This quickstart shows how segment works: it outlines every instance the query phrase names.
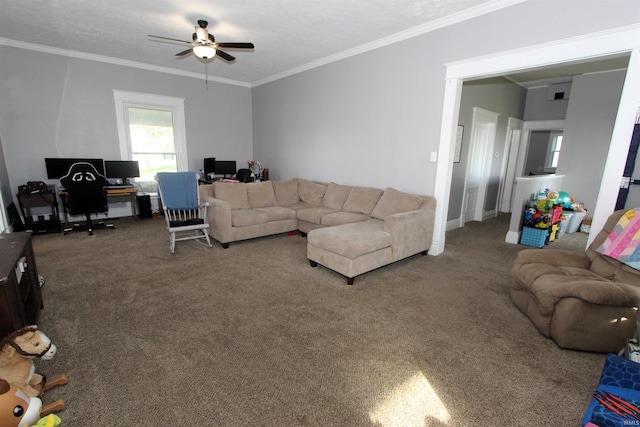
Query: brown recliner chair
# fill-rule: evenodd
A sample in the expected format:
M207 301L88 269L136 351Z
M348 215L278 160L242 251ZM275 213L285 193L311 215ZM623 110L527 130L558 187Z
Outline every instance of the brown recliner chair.
M627 339L633 337L636 327L636 315L640 293L640 272L623 263L595 251L605 240L626 210L619 210L611 215L602 230L584 253L553 249L529 249L521 251L513 265L511 277L511 297L514 303L544 335L551 338L562 348L597 352L616 353L625 346Z

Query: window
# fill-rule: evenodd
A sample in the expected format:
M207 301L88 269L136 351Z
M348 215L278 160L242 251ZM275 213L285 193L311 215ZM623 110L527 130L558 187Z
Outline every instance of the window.
M120 145L121 159L126 160L138 160L140 169L140 177L136 180L146 191L155 192L156 185L154 179L156 172L167 171L188 171L188 162L186 146L186 136L184 112L184 99L178 98L114 90Z
M140 181L152 181L157 173L165 171L170 172L178 171L174 139L173 116L171 111L147 109L132 107L127 108L129 127L130 159L138 161L140 172Z
M550 138L549 151L547 157L545 169L555 171L556 167L557 167L563 140L563 134L556 132L550 132Z

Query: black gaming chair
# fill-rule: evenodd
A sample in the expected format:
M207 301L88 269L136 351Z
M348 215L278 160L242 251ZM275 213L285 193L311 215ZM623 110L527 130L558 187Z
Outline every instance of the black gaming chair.
M108 183L107 179L97 171L92 164L84 162L73 163L68 173L59 180L67 193L65 203L65 207L70 215L86 215L86 225L74 224L73 228L65 228L63 233L67 234L69 231L86 229L89 235L93 234L93 225L91 219L91 214L106 213L108 209L107 196L105 187ZM106 224L100 221L95 225L108 228L114 228L113 224Z

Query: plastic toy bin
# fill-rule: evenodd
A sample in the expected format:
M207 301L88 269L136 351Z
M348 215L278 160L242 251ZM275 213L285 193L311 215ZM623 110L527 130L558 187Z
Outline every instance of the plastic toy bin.
M521 235L520 244L530 246L541 248L544 246L549 235L549 230L529 227L523 227Z

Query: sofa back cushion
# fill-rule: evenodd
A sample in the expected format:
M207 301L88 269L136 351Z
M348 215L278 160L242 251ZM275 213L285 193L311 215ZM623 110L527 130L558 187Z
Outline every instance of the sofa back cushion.
M340 185L332 182L327 186L326 192L324 196L324 207L341 210L351 191L353 187L349 186Z
M370 215L381 197L383 193L383 190L369 187L360 187L354 186L349 194L343 206L342 210L349 212L360 213Z
M298 180L298 193L300 200L312 205L322 206L325 193L327 189L327 185L318 183L304 179L300 178Z
M293 204L299 202L300 200L298 193L298 180L296 179L285 181L272 181L275 197L279 205L281 206Z
M272 181L264 181L262 182L251 183L247 184L247 196L250 207L255 208L278 206L273 188Z
M198 185L198 193L200 198L205 197L214 197L214 185L212 184L205 184L201 185Z
M231 183L218 181L214 183L214 190L215 198L228 202L231 206L231 209L245 209L250 208L247 195L247 184L243 183Z
M406 212L418 209L423 204L423 199L419 196L399 191L389 187L385 191L373 210L371 216L378 219L384 219L386 216L398 213Z

